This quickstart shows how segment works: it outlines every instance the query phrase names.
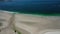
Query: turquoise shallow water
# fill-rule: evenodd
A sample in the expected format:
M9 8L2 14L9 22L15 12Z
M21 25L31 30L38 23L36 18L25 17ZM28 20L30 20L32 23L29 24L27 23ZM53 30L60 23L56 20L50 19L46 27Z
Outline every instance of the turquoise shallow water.
M12 12L16 14L26 14L30 15L41 16L60 16L60 14L56 13L58 14L51 13L53 14L49 14L39 13L41 14L37 13L32 13L26 12L14 11L10 11L8 12Z

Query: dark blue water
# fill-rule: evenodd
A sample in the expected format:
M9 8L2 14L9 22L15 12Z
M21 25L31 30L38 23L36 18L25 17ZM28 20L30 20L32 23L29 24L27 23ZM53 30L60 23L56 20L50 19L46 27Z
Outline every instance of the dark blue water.
M30 13L33 14L31 13L36 14L60 14L60 0L25 0L19 1L15 0L17 1L7 2L0 2L0 10L4 10L17 12L24 13Z

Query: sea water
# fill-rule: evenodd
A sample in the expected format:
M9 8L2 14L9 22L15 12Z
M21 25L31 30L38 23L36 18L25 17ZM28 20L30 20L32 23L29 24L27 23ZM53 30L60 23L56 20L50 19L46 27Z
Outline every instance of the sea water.
M0 10L5 10L10 11L23 13L30 14L42 14L47 15L50 14L48 15L55 14L59 14L60 12L60 0L20 0L22 1L18 0L13 0L10 2L0 2Z

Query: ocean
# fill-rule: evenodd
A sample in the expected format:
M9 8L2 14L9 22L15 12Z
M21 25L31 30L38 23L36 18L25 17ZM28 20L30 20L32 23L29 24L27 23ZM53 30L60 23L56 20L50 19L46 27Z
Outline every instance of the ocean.
M39 14L37 15L41 14L48 15L49 14L50 15L55 14L53 15L60 14L60 0L37 0L33 1L35 0L32 0L28 1L30 0L26 1L28 0L24 1L26 0L20 1L19 1L15 0L17 1L5 2L0 2L0 10L3 10L15 12L28 14Z

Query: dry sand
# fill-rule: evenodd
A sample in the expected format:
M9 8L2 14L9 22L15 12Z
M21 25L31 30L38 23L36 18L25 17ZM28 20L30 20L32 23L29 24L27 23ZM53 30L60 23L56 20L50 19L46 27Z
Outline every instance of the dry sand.
M38 34L38 33L47 29L54 29L52 30L56 29L60 29L60 16L36 16L23 14L16 14L15 16L16 20L15 18L16 27L20 28L24 30L28 31L32 34ZM17 28L17 30L18 30L18 29ZM19 29L19 31L20 31L20 30Z
M41 34L41 32L47 30L45 29L49 30L48 29L50 30L51 28L52 30L56 29L54 30L59 29L60 31L60 16L36 16L28 14L15 14L15 18L14 16L15 19L14 24L16 28L16 30L20 31L22 34ZM4 13L0 12L0 18L3 18L7 20L3 22L4 26L3 27L1 26L0 25L0 29L4 28L5 29L0 32L0 34L15 34L15 33L12 29L11 27L6 28L5 28L5 27L6 27L10 24L9 23L8 21L12 14ZM2 15L3 15L3 16L2 17Z

